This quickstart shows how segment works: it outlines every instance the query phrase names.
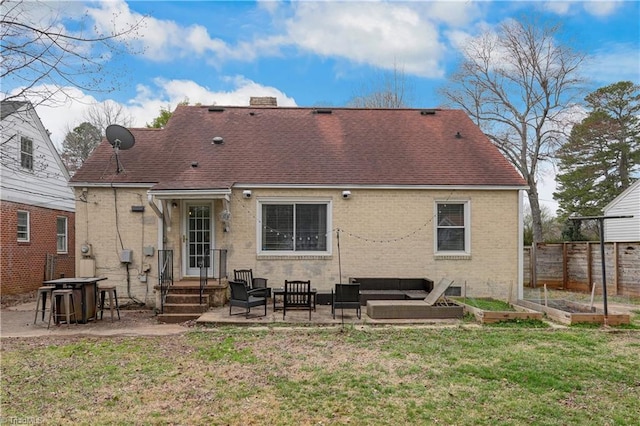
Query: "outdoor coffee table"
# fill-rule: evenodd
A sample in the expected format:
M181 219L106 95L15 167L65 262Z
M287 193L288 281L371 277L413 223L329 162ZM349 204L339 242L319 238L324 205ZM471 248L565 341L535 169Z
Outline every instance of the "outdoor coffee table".
M283 309L283 304L284 292L285 294L284 288L272 288L273 308L274 312L275 311ZM311 293L313 308L314 312L316 309L316 303L317 289L312 287ZM282 299L281 300L281 304L277 302L278 298Z

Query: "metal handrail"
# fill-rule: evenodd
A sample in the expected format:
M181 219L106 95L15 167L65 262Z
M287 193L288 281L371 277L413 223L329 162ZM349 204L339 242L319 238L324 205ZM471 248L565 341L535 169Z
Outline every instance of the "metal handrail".
M204 289L208 283L208 272L210 257L211 250L207 249L204 255L199 260L198 264L200 271L200 282L199 299L199 303L202 304Z
M200 304L202 304L203 294L208 282L209 275L208 271L211 257L211 251L213 251L213 263L211 266L213 269L212 277L219 282L223 278L227 277L227 249L207 249L204 256L202 256L199 262L200 274Z
M164 313L164 306L166 297L170 288L173 284L173 250L158 250L158 255L159 285L161 293L160 309L160 313Z

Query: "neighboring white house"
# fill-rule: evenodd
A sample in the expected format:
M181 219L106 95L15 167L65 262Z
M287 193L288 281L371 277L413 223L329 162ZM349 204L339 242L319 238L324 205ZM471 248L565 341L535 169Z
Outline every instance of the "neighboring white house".
M617 197L604 208L604 216L623 216L630 215L634 218L615 219L605 220L605 242L635 242L640 241L640 178Z
M1 115L0 126L0 180L1 238L0 291L2 295L25 293L37 289L45 276L75 276L75 197L68 185L69 175L34 108L29 102L17 101L1 101L0 106Z

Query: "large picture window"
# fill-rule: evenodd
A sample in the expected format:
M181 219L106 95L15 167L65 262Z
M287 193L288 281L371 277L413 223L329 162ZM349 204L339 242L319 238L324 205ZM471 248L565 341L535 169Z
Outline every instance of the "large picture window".
M32 140L25 137L21 137L20 141L20 153L21 167L28 170L33 170L33 144Z
M29 212L27 211L17 211L17 240L21 242L26 242L30 241L30 233Z
M68 248L67 239L68 241L67 222L67 217L57 217L57 253L67 253Z
M260 237L259 246L261 252L278 253L300 253L311 252L315 254L328 252L330 247L328 235L329 223L329 202L271 202L265 201L260 203L261 215Z
M437 213L436 234L437 232L436 248L436 252L440 254L449 254L462 253L467 254L470 252L469 225L469 206L467 202L440 202L436 204Z

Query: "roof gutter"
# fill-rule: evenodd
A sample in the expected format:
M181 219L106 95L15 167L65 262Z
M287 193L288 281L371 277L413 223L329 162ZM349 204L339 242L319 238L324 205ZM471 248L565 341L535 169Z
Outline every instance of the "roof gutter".
M231 189L224 188L226 189L190 189L184 190L182 189L166 190L151 189L148 193L158 199L164 200L165 199L228 199L231 194Z
M278 184L248 183L237 183L232 186L238 189L254 189L258 188L265 189L352 189L411 190L481 190L490 190L494 191L499 190L506 190L510 191L519 190L525 190L529 189L529 185L401 185L363 184L353 184L344 182L343 184Z

